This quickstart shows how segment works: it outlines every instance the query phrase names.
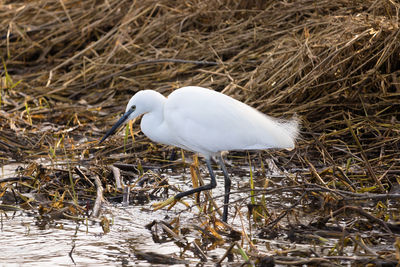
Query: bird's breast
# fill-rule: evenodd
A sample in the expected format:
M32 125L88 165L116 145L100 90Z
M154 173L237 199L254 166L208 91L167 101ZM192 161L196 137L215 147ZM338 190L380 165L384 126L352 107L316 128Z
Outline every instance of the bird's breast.
M142 117L141 124L141 131L150 139L155 142L161 143L167 145L175 145L174 138L167 125L161 116L156 114L148 113Z

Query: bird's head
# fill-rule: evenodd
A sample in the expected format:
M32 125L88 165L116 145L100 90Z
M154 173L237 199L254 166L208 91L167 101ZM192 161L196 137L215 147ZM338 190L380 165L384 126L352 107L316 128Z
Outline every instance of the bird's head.
M140 115L141 115L140 110L137 109L137 105L136 103L137 101L135 95L130 99L130 100L126 107L126 110L124 114L112 127L103 137L100 141L99 144L100 144L117 130L118 128L126 123L131 120L134 119Z
M128 103L124 114L112 127L102 138L99 143L100 144L117 130L119 127L145 113L152 111L155 107L159 106L159 101L163 101L164 97L160 94L155 91L151 90L145 90L141 91L132 96Z

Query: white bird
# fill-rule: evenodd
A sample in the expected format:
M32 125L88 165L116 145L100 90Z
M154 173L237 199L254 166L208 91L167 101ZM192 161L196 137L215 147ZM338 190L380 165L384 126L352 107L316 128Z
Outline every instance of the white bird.
M163 203L162 207L194 193L215 188L217 184L211 165L211 157L217 157L225 178L225 194L222 220L227 222L228 207L231 181L221 156L221 152L233 150L257 150L273 148L283 148L291 150L295 147L295 140L298 134L298 121L296 117L287 122L270 117L247 105L224 94L205 88L193 86L189 86L175 90L167 98L154 90L143 90L136 93L129 101L125 113L111 129L105 134L100 143L113 133L121 125L143 114L141 122L141 129L144 134L153 141L167 145L171 145L202 154L205 158L210 175L211 180L209 184L179 193Z

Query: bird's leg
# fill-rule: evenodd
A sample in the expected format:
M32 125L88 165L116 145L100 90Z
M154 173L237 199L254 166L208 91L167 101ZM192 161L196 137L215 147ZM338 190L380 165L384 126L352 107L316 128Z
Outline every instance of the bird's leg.
M229 200L231 184L231 180L229 176L225 165L221 155L219 155L218 158L219 165L221 166L224 176L224 190L225 188L224 203L223 212L222 221L227 222L228 210Z
M211 162L210 158L206 158L206 162L210 175L210 180L211 178L210 184L206 184L206 185L195 188L192 189L187 191L181 192L163 202L153 204L154 210L157 210L166 206L170 204L174 204L173 205L183 197L199 192L206 190L210 190L216 187L217 183L216 182L215 176L212 169Z
M212 169L211 162L210 158L206 158L206 162L210 175L210 180L211 178L210 184L206 184L206 185L195 188L192 189L187 191L181 192L174 196L177 201L183 197L199 192L206 190L210 190L216 187L217 183L216 182L215 176Z

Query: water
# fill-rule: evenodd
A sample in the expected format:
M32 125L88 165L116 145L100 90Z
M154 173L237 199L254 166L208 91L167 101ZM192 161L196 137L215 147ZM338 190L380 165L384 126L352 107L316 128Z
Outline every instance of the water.
M54 265L59 266L73 266L75 261L77 266L94 265L98 266L123 265L127 266L138 264L142 266L154 266L145 261L141 261L135 257L133 249L137 249L141 251L155 251L159 253L169 255L179 253L179 248L172 243L159 244L153 243L150 231L143 227L154 219L146 215L132 217L130 213L138 215L137 207L124 208L111 206L106 208L106 217L110 218L113 222L109 233L105 234L98 221L93 221L78 223L68 220L59 220L43 229L37 225L37 219L24 211L2 213L0 253L0 266L18 266L28 264L32 266Z
M62 266L85 266L89 265L104 266L113 266L117 265L128 266L134 265L147 266L157 266L135 257L135 249L143 252L152 251L167 255L179 255L180 249L172 242L160 244L153 242L151 232L144 226L155 220L161 220L168 214L174 214L165 210L152 212L149 205L141 206L125 206L106 203L102 207L102 213L111 223L110 232L105 234L100 224L100 219L83 221L78 223L72 220L62 220L52 221L43 225L43 221L39 221L37 211L22 210L16 211L0 211L0 266L19 266L23 265L36 266L45 266L49 265ZM19 166L24 166L18 163L2 166L2 178L15 176Z
M154 240L151 231L145 226L154 221L168 221L179 216L180 220L180 228L189 228L189 233L183 234L184 239L190 244L196 241L204 245L204 237L197 227L207 227L197 219L198 207L189 209L178 203L169 211L165 208L152 212L151 203L146 203L142 205L130 205L126 207L120 204L105 203L102 208L101 216L106 217L111 224L110 232L104 233L99 219L76 222L72 220L60 220L52 221L44 225L39 221L37 211L0 211L1 220L0 231L0 266L19 266L23 265L36 266L54 265L59 266L121 266L165 266L165 264L154 264L140 258L136 255L137 251L155 253L178 259L184 259L188 264L174 264L169 266L192 266L202 261L193 252L178 246L171 238L162 244ZM274 254L275 250L291 248L297 251L307 251L311 248L315 250L315 243L295 244L287 240L286 232L280 231L278 237L271 240L258 239L256 234L258 229L254 225L250 231L246 205L249 201L249 191L240 194L234 193L231 197L231 207L228 222L238 231L244 230L262 254ZM269 210L277 214L297 200L292 193L286 192L266 196ZM224 237L228 242L214 246L210 243L204 250L208 261L201 266L213 266L224 254L231 243L229 239ZM183 180L181 174L177 175L167 173L170 183L184 190L191 188L191 180L189 174ZM234 192L246 185L248 189L249 177L232 177L232 191ZM213 192L214 197L223 194L223 179L221 173L217 173L218 186ZM244 260L235 254L234 262L228 263L224 260L224 266L240 266ZM235 206L239 206L243 216L243 223L238 215L232 223ZM324 244L320 249L330 249L335 246L336 238ZM2 168L10 172L3 176L10 177L18 165L12 165ZM313 219L298 213L301 220L307 223ZM244 242L238 242L243 245L245 250L250 251L248 243L243 237ZM282 183L286 179L279 178L273 179L275 184ZM223 198L216 198L217 205L222 205ZM193 198L184 198L189 204L193 204ZM246 201L240 202L234 201L241 198ZM275 206L277 211L272 211ZM281 224L287 220L282 220Z
M152 212L151 203L136 206L132 205L126 206L107 203L102 206L102 213L111 223L110 232L105 234L100 224L100 219L83 221L78 223L72 220L58 220L43 224L43 221L39 221L37 211L24 210L14 211L0 211L1 220L0 231L0 266L19 266L23 265L36 266L54 265L59 266L84 266L88 265L105 266L157 266L137 257L134 251L147 252L154 252L179 259L183 249L177 246L172 240L164 243L158 243L154 242L151 231L144 226L156 220L167 220L179 216L181 221L181 225L199 224L195 219L198 209L193 207L192 212L179 203L169 212L166 208ZM171 184L179 185L184 191L192 186L188 176L183 182L181 175L169 176ZM20 164L14 164L3 167L3 177L10 177L16 175L15 171ZM200 262L199 258L194 256L190 250L181 255L184 260L193 263ZM208 257L217 259L223 255L225 251L223 248L217 248L207 254ZM199 236L185 236L185 239L191 242ZM219 186L214 195L222 194L223 186ZM205 266L214 266L214 262L208 262ZM222 184L223 178L219 177L218 183ZM175 264L171 266L186 266L183 264ZM188 198L187 202L191 203L192 199ZM158 266L165 266L163 263Z

